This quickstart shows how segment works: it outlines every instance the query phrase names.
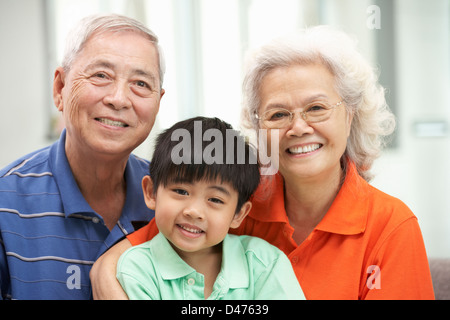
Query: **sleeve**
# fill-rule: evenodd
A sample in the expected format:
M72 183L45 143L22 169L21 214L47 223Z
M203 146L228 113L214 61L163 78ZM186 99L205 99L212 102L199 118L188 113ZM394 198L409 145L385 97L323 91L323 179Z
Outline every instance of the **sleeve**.
M116 277L130 300L159 300L161 299L154 271L154 268L148 256L143 251L138 248L132 247L125 252L120 258L118 263Z
M257 280L255 286L255 300L304 300L305 297L293 270L291 263L285 254L276 248L277 255L270 265L266 267Z
M364 284L361 296L362 299L405 299L409 300L426 299L434 299L434 294L429 266L425 248L421 232L416 217L411 217L402 223L384 240L371 265L367 266L367 279Z

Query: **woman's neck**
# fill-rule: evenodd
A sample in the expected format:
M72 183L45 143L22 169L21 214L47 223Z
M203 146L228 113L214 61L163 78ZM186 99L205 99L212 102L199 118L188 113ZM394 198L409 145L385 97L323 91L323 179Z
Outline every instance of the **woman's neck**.
M303 242L319 223L327 213L340 189L344 176L343 170L339 167L326 177L317 177L301 179L291 175L284 178L285 188L285 208L291 225L294 229L294 239L298 245Z

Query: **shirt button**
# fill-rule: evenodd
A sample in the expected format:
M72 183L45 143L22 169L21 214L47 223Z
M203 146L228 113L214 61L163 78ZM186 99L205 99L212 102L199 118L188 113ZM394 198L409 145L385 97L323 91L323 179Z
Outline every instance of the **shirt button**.
M195 279L191 278L189 278L187 282L189 286L190 285L191 286L195 284Z
M298 256L295 256L291 258L291 262L294 264L297 264L299 260Z
M92 222L97 224L98 222L99 224L100 220L98 217L93 217L92 220Z

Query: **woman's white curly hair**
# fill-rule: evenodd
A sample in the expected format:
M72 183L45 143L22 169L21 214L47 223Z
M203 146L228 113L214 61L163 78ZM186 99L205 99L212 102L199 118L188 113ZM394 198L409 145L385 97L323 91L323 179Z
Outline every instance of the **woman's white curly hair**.
M335 77L335 88L344 101L348 112L353 114L352 126L346 149L341 162L346 167L347 159L355 163L359 174L367 181L371 180L372 176L370 172L373 162L380 154L381 149L385 146L388 136L395 130L395 118L386 103L384 89L378 82L378 75L376 71L357 50L356 41L345 33L327 26L316 26L272 41L249 54L243 85L243 96L242 125L244 129L259 130L259 123L255 116L260 105L259 94L260 85L264 77L273 69L299 64L321 63L327 67Z

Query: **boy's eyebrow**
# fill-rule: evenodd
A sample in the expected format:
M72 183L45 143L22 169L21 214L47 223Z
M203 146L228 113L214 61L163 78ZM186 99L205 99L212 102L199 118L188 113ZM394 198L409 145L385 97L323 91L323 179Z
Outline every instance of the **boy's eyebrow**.
M219 190L218 191L223 193L229 196L231 195L229 191L225 188L219 185L215 185L208 187L211 189Z
M211 185L207 187L209 188L207 189L214 189L225 194L229 196L231 196L231 194L228 188L224 187L221 185ZM181 183L191 185L195 184L195 182L191 181L187 181L183 179L176 179L171 182L173 183Z

